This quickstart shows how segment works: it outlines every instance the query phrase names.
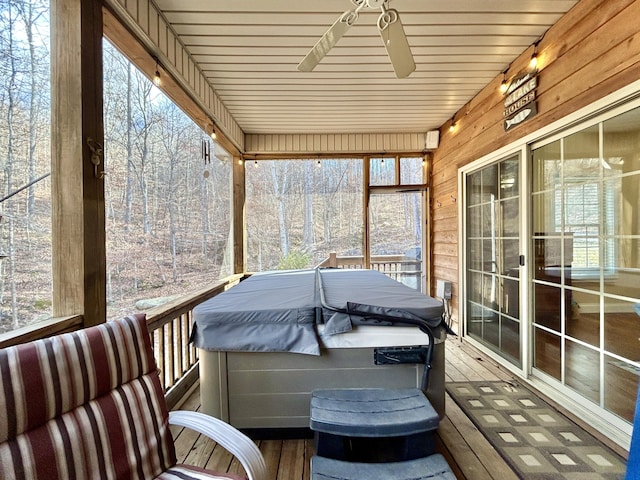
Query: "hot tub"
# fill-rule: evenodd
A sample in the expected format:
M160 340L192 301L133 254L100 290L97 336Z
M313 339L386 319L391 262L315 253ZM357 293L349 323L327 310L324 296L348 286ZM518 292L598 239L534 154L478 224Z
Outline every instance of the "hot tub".
M442 324L442 303L377 272L370 270L305 270L257 274L195 308L192 338L199 350L202 410L243 429L307 428L309 424L309 404L311 391L316 388L374 387L389 388L422 387L424 363L374 364L375 349L391 347L396 351L429 344L428 336L416 326L424 319L435 336L427 396L440 415L444 417L444 352L445 328Z

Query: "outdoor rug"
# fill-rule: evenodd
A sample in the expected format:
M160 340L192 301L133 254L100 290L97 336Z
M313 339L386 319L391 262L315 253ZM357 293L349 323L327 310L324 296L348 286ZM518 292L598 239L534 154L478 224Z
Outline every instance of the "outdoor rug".
M622 480L626 469L626 461L523 386L509 382L446 382L446 389L449 394L517 474L520 478L528 480Z

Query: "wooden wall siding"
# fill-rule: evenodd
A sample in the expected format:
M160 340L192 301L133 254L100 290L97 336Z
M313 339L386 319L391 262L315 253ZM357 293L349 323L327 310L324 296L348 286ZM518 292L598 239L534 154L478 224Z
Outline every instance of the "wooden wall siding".
M221 101L216 93L165 19L156 9L153 3L149 0L107 0L106 4L110 6L122 22L131 29L150 52L158 58L164 70L169 72L215 121L217 125L239 150L244 150L244 133L240 127Z
M453 312L457 321L458 301L458 169L467 164L540 129L597 100L635 81L640 78L640 31L637 20L640 16L640 0L582 0L546 32L538 47L539 70L538 103L538 115L529 121L505 133L503 127L503 99L498 90L503 75L496 77L456 115L456 130L451 134L448 124L442 126L440 147L433 154L432 186L433 252L432 267L434 279L444 279L453 282ZM531 47L513 62L508 72L509 78L526 68L532 52Z
M413 152L422 152L425 148L425 133L373 134L361 133L353 134L246 134L245 139L245 148L247 154L297 154L358 153Z

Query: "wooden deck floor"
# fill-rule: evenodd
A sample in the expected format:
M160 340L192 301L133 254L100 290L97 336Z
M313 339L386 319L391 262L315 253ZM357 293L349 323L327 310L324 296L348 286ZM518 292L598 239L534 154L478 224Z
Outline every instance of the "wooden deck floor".
M438 452L444 454L459 480L518 480L517 476L463 412L447 394L446 399L446 418L441 421L436 440ZM309 469L310 459L313 454L313 441L309 439L298 439L294 440L262 440L256 441L264 456L272 480L308 480L310 476ZM515 378L512 374L468 344L456 339L449 339L446 343L446 381L509 380ZM224 450L213 442L190 431L179 429L173 430L179 462L200 466L220 472L243 473L242 467ZM200 406L199 392L197 388L179 408L183 409L198 410ZM624 455L620 448L610 444L619 453ZM598 433L585 426L593 435Z

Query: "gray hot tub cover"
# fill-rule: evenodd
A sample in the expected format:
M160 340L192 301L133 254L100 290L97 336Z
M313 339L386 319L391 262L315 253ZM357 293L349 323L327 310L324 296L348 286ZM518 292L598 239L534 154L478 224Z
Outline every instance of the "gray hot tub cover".
M374 270L316 269L263 272L255 274L223 293L193 308L194 324L191 338L197 348L220 351L289 352L320 355L320 346L315 325L324 323L324 335L349 332L354 324L406 325L417 318L425 320L440 341L444 338L441 303Z

